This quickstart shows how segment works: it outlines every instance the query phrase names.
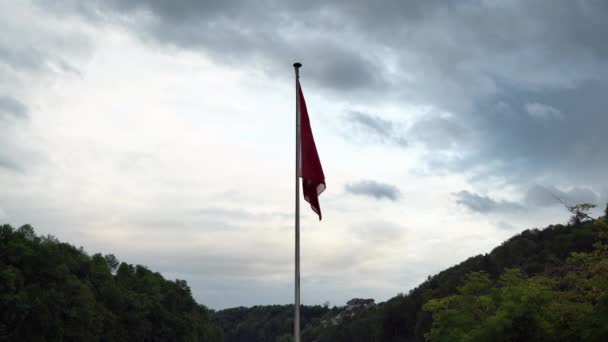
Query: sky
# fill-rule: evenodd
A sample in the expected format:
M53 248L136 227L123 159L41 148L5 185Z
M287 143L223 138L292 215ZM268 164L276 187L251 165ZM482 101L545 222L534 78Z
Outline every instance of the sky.
M50 234L93 253L115 254L119 260L144 265L170 279L187 279L196 300L212 308L293 303L294 127L295 96L293 62L302 62L301 81L328 188L320 197L323 221L302 205L302 303L341 305L355 297L384 301L417 286L430 275L493 248L521 230L567 222L569 214L554 195L569 203L590 202L599 205L592 215L600 215L608 199L608 113L608 3L600 0L326 1L258 1L128 0L90 1L62 0L0 1L0 221L16 227L30 223L40 235Z

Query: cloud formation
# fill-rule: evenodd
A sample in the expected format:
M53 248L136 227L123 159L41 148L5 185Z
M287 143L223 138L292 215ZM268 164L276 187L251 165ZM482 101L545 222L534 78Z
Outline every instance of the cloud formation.
M475 212L478 212L483 214L494 213L510 213L524 211L524 207L514 202L502 200L497 201L487 196L484 196L470 192L466 190L462 190L454 195L458 204L462 205Z
M484 214L513 213L542 208L562 206L561 200L570 205L582 203L587 203L594 204L601 208L604 204L604 201L608 199L607 194L599 194L588 188L574 187L567 190L561 190L553 186L544 186L536 184L527 189L523 198L519 201L514 201L496 200L490 197L464 190L454 194L457 203L466 207L472 211Z
M571 174L584 177L591 186L603 181L597 167L608 167L608 151L597 146L608 143L600 128L608 124L606 115L598 109L608 106L604 94L607 88L608 50L601 37L608 35L607 5L599 1L567 1L530 3L522 0L506 3L490 2L444 4L438 1L408 2L388 0L372 8L364 1L334 2L311 1L306 3L271 1L259 4L241 1L207 2L178 1L167 4L156 1L116 1L77 3L64 0L50 5L44 1L39 2L61 14L71 11L89 19L124 26L147 41L166 47L205 52L223 64L240 65L245 60L271 75L290 76L289 67L295 58L311 66L303 76L309 81L343 95L365 93L361 99L396 98L406 103L430 106L440 112L451 113L451 119L419 120L416 139L426 142L429 150L427 161L450 171L469 172L483 168L486 174L499 174L518 182L526 178L541 177L551 170L562 169L553 181L567 186ZM380 114L352 115L368 128L377 140L405 146L405 137L401 134L386 135L386 119ZM445 151L460 157L444 165L437 163L435 152ZM595 167L577 168L571 165L593 162Z
M11 97L3 95L0 95L0 119L3 116L10 116L18 118L23 118L27 116L27 107L21 102Z
M528 189L524 200L526 204L543 207L548 206L563 205L556 197L571 205L582 203L589 203L598 205L602 205L600 196L589 188L574 187L566 191L560 190L553 186L548 186L534 185Z
M406 147L408 144L406 139L403 135L402 128L396 123L392 121L384 119L378 116L357 111L351 111L345 119L349 126L353 127L354 131L348 132L348 136L356 136L369 141L394 145L400 147Z
M394 202L399 200L401 196L400 190L395 186L390 184L378 182L373 180L363 180L355 182L345 185L345 192L356 195L371 197L379 200L386 199Z

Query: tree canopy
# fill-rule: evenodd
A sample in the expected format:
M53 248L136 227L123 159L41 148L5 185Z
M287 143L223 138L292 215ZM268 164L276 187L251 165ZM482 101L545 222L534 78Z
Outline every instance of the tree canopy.
M223 341L221 328L212 324L210 310L194 301L190 289L184 280L169 281L143 266L120 263L114 255L88 254L72 245L60 242L52 236L38 237L29 224L16 229L8 225L1 225L0 230L0 341L208 341Z
M608 221L606 217L592 219L581 217L567 225L553 225L543 229L529 229L515 235L487 254L478 255L428 278L416 288L377 305L363 305L355 311L342 307L302 306L302 333L304 341L328 342L459 341L608 341ZM232 308L214 312L195 302L185 280L169 281L144 266L120 262L114 255L88 254L51 236L39 237L29 225L15 229L7 224L0 227L0 341L173 341L286 342L292 340L293 305L276 305Z
M428 301L423 308L433 315L432 329L424 336L429 341L608 341L608 245L597 243L594 250L588 253L573 253L564 266L549 276L540 275L528 277L519 268L506 269L498 279L493 280L483 271L469 273L464 284L458 288L458 294Z
M608 223L606 217L593 220L583 220L565 225L553 225L543 229L528 229L504 242L489 253L472 257L431 277L416 288L360 313L338 324L315 328L314 341L324 342L357 341L482 341L486 340L507 341L545 340L550 341L579 341L608 340L605 328L608 324L606 300L606 276L608 272L605 247L608 242Z

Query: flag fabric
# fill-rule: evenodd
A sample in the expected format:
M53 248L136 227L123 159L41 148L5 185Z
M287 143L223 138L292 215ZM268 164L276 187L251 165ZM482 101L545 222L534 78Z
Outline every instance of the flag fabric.
M322 217L318 197L326 189L325 179L323 171L317 151L309 119L306 104L300 84L298 80L298 88L300 107L300 137L301 141L300 148L300 176L302 179L302 183L304 199L310 204L312 209L318 216L320 221Z

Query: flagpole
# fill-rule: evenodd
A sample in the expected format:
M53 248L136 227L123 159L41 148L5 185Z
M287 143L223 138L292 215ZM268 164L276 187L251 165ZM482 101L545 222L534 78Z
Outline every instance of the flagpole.
M300 191L299 178L301 159L300 149L301 139L300 107L299 84L299 68L303 65L300 63L294 63L293 65L295 70L296 88L296 149L295 153L296 157L295 180L295 293L294 316L294 342L301 342L300 325L300 216L299 193Z

